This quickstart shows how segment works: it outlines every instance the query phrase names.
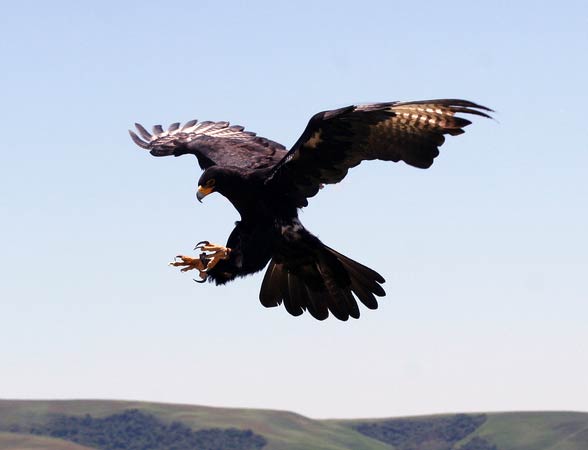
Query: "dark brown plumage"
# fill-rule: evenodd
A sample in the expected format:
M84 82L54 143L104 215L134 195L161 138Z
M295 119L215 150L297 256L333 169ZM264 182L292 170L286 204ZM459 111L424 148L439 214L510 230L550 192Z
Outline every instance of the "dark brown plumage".
M224 122L189 122L182 126L178 123L172 124L166 132L159 126L154 127L152 134L137 124L138 135L130 131L133 141L155 156L194 154L204 172L199 181L199 199L214 191L221 193L233 204L241 216L226 245L229 250L207 267L201 268L196 260L190 268L199 268L203 277L220 284L263 269L269 263L260 292L261 303L268 308L282 304L291 315L301 315L306 309L315 319L324 320L331 313L340 320L359 317L360 313L356 299L370 309L377 309L376 297L385 295L381 285L385 280L378 273L334 251L305 229L298 219L298 209L308 205L308 198L316 195L322 185L340 182L350 169L365 160L401 161L419 168L430 167L447 135L460 135L471 121L455 114L466 114L488 117L489 108L465 100L444 99L412 102L395 102L352 106L316 114L289 152L280 144ZM204 265L212 259L205 259Z

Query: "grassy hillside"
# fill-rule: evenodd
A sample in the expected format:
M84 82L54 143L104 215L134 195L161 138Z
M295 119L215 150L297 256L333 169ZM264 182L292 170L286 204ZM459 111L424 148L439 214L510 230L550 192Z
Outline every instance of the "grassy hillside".
M456 442L454 448L465 446L474 439L485 441L500 450L588 450L588 413L570 412L509 412L507 413L492 413L484 414L486 420L472 434ZM330 421L341 425L345 425L356 429L360 424L380 424L389 422L393 424L402 421L441 421L451 416L445 415L437 415L403 419L367 419L336 421Z
M195 431L213 428L249 430L264 437L267 443L262 450L459 450L588 450L588 413L554 412L519 413L500 413L469 415L442 415L411 418L343 420L314 420L291 412L264 410L219 408L185 405L116 401L28 401L0 400L0 438L0 450L46 449L55 450L82 450L95 447L82 446L63 440L25 434L31 427L48 423L57 415L82 417L88 414L94 418L105 418L131 410L138 410L168 424L179 421ZM7 432L17 426L20 434Z
M66 441L60 439L56 439L38 436L30 436L21 434L0 432L0 449L23 450L90 450L90 448Z
M490 436L499 448L512 448L518 450L544 449L555 450L571 450L588 449L588 414L567 412L553 413L511 413L489 414L486 424L478 431L481 436Z
M0 400L0 429L6 429L15 424L25 427L45 422L51 414L80 415L89 414L94 417L104 417L131 409L138 409L167 422L180 421L195 430L211 428L231 428L250 429L266 438L268 443L263 450L306 450L310 449L323 450L390 450L390 446L362 435L350 428L336 423L327 423L310 419L294 413L280 411L205 407L199 406L117 401L22 401ZM4 447L0 445L0 450L7 450L15 447Z

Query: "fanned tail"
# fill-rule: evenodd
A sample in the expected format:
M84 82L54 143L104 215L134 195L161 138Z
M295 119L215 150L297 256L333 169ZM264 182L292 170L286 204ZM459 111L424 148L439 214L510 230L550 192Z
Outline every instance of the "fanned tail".
M384 296L385 292L381 285L385 281L383 277L373 270L357 262L318 242L315 252L316 258L311 262L293 267L271 260L265 274L260 293L260 301L264 307L274 307L282 304L291 315L298 316L306 310L316 319L323 320L329 316L329 312L340 320L345 321L350 317L357 319L360 315L357 299L369 309L375 309L379 306L376 297Z

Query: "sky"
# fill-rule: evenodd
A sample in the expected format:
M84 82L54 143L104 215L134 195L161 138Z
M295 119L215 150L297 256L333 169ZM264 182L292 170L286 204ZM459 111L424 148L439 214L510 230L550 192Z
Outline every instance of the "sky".
M0 248L0 398L37 399L121 399L291 410L314 418L399 416L451 412L526 410L588 410L588 238L588 130L585 111L588 100L588 4L584 1L405 2L389 1L210 2L206 1L44 2L7 2L0 18L1 80ZM175 254L188 253L200 239L224 244L238 216L227 200L216 193L199 205L195 193L200 172L193 158L153 158L130 141L127 131L137 121L147 126L194 119L230 121L290 147L315 112L359 103L461 97L493 108L495 120L477 118L462 137L449 138L429 171L394 163L370 162L352 170L342 183L324 188L300 214L302 222L326 244L380 272L387 280L379 309L348 322L289 316L284 308L264 309L257 299L263 273L221 287L195 284L190 276L166 265Z

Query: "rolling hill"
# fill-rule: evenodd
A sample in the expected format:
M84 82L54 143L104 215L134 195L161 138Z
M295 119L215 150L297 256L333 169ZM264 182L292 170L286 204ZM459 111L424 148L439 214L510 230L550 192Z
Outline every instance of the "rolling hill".
M524 412L477 414L452 414L399 418L343 420L315 420L291 412L267 410L224 408L126 401L73 400L69 401L44 401L0 400L0 450L23 450L30 449L65 450L157 448L173 448L293 450L582 450L588 449L588 413L566 412Z

